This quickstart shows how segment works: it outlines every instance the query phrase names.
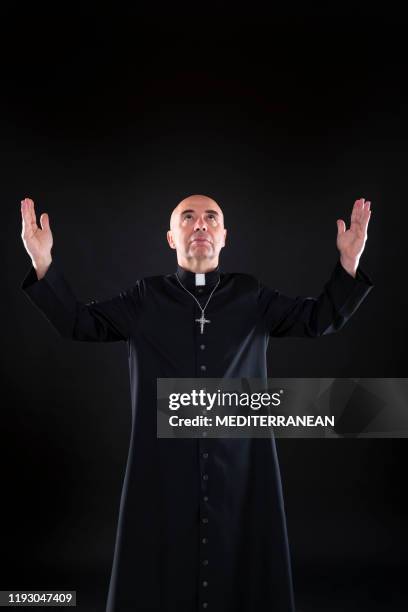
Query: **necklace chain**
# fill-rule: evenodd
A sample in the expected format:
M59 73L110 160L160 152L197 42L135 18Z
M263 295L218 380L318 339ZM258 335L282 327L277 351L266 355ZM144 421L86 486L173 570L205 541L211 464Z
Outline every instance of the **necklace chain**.
M181 286L185 291L191 295L191 296L196 302L201 311L202 315L201 319L196 319L196 321L200 323L201 327L201 334L203 333L203 329L204 323L208 323L211 321L205 320L205 310L215 290L219 284L220 283L220 279L219 277L218 281L211 292L211 293L204 307L202 307L197 299L181 282L177 273L177 271L175 274L178 281Z

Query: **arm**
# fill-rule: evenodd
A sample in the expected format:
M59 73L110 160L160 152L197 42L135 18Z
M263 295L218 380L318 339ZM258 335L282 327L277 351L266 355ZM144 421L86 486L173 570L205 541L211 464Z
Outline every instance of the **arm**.
M323 291L319 297L301 297L291 298L280 293L260 285L258 299L260 314L269 333L273 336L300 336L315 337L334 332L341 329L373 287L372 281L359 266L359 261L367 239L367 229L371 213L370 206L372 202L361 199L355 201L352 211L350 228L346 230L345 222L341 219L337 219L337 247L340 253L340 259L337 263L329 280L325 285Z
M78 301L68 282L65 278L58 260L54 257L43 277L38 278L36 269L32 265L22 282L21 288L30 300L42 313L62 337L79 341L109 342L122 340L126 340L129 336L140 306L139 282L133 287L108 300L99 302L95 300L88 303Z
M58 263L51 255L53 240L47 213L43 213L40 218L41 228L37 226L33 200L26 198L21 203L22 225L22 239L25 247L31 258L32 265L21 285L22 289L33 303L37 306L62 337L83 341L109 341L124 340L128 338L140 305L139 282L132 288L107 301L101 302L94 301L86 304L77 300Z
M260 316L267 331L271 336L278 337L288 336L309 337L316 337L340 330L372 289L373 283L366 273L359 266L356 272L355 278L344 269L339 260L321 294L317 298L311 297L300 297L292 298L285 295L276 290L270 289L261 284L259 285L258 302Z

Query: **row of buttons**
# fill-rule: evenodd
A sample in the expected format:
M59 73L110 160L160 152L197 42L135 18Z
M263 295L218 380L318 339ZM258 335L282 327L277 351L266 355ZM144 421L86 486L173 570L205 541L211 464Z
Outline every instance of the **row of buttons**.
M209 478L208 474L204 472L202 475L202 486L204 494L202 498L204 503L207 504L209 499L206 493L207 483ZM201 521L202 525L201 530L205 530L207 528L209 520L207 516L202 516ZM202 532L201 537L201 542L205 547L208 543L208 538L206 534ZM203 575L201 582L202 588L207 588L209 583L207 578ZM204 558L202 561L202 567L207 568L209 564L208 558ZM207 460L209 456L208 452L202 452L201 455L203 460ZM200 364L200 371L204 373L207 369L207 366L204 364ZM207 609L209 605L207 601L202 601L202 609ZM199 346L200 350L203 351L206 349L206 345L202 342ZM203 289L201 288L197 288L198 293L202 293ZM203 432L204 438L207 432ZM205 409L202 414L206 414Z
M200 367L201 371L206 371L206 365L201 365ZM200 344L200 349L203 350L205 349L205 344Z
M202 479L204 482L202 486L204 490L203 492L206 493L207 484L206 484L209 478L208 474L205 471L202 475ZM201 520L203 525L202 529L205 529L208 524L209 520L207 516L202 516ZM202 579L201 584L203 588L207 588L209 583L207 577L203 575ZM209 459L209 452L205 451L201 453L202 460L205 462ZM201 542L204 546L208 544L208 537L204 534L201 538ZM202 561L202 567L207 568L209 564L208 558L204 558ZM208 609L208 601L202 601L202 609ZM207 504L208 500L208 495L204 493L203 498L204 503Z

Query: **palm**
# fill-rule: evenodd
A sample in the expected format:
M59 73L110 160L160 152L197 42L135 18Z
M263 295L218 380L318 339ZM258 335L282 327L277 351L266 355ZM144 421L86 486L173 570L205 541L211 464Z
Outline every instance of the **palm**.
M49 224L48 215L44 212L40 219L41 227L40 229L37 224L33 200L27 198L21 202L22 222L22 239L27 251L33 260L39 260L44 259L49 256L53 243L53 239Z
M351 216L350 228L346 230L345 222L342 219L337 221L338 228L337 245L342 257L348 260L359 259L364 249L365 243L367 239L367 229L369 220L371 215L370 202L366 200L366 203L363 198L355 201Z

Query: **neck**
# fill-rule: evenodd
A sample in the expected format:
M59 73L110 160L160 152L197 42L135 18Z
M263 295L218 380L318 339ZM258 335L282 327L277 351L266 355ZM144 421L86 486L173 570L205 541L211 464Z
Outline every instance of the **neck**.
M206 273L214 271L218 266L218 258L216 261L200 260L191 259L191 260L180 258L178 261L178 265L187 270L194 273Z

